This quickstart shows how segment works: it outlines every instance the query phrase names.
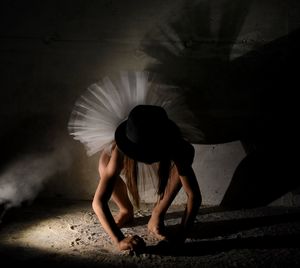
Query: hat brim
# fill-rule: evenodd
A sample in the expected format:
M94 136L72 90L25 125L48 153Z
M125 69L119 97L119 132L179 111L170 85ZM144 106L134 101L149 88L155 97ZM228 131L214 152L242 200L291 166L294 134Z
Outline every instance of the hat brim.
M126 128L127 120L120 124L117 128L115 132L115 140L118 147L124 154L131 158L140 162L148 163L152 163L160 161L165 158L168 153L169 145L164 142L163 144L161 141L153 140L146 144L140 145L142 144L137 144L128 139L126 135Z

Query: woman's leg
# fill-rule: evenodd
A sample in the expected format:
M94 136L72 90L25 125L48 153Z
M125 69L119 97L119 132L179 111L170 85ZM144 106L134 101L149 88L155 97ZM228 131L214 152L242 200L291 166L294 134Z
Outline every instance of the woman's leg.
M119 228L123 227L125 224L133 220L134 213L132 204L128 196L127 187L121 177L119 177L116 181L114 189L112 195L112 199L119 209L119 213L114 217L115 221Z
M173 169L170 178L166 187L163 198L158 201L153 209L151 217L148 223L148 230L158 238L163 240L166 236L165 237L164 222L164 218L167 211L174 199L178 193L182 186L178 173L176 168Z

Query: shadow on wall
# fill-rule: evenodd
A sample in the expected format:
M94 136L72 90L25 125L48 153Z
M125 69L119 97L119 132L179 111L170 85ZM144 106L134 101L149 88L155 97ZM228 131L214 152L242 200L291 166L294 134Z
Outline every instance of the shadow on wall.
M150 32L142 41L140 49L157 61L147 68L160 74L168 80L187 89L187 100L199 120L199 127L206 135L206 144L213 144L241 140L248 154L238 167L221 205L246 207L265 204L297 185L298 181L292 171L296 165L292 153L296 139L292 139L295 132L295 94L298 74L290 72L289 66L299 64L299 30L261 47L261 42L243 41L238 38L245 25L254 3L260 7L271 7L268 12L275 6L286 1L244 0L200 1L183 1L187 5L172 13L172 19L167 23ZM93 69L82 58L97 58L95 54L80 54L89 50L80 48L74 51L67 46L56 47L47 36L46 39L47 48L34 40L23 47L23 43L10 40L22 49L9 49L4 61L4 87L11 89L1 91L3 102L0 111L12 117L1 124L7 127L1 133L1 172L20 154L35 152L56 153L51 142L53 129L65 129L68 115L76 95L86 83L82 78ZM32 18L24 29L31 25L50 26L43 20L49 16L56 18L55 11L59 12L60 7L55 5L51 9L37 5L36 17L31 16L31 7L21 1L15 1L14 5L25 7L25 11L21 9L2 9L7 10L3 26L11 24L14 32L20 35L18 27L28 18ZM63 17L55 21L55 28L60 29L62 36L77 33L77 27L70 27ZM72 17L71 24L76 26L76 14L82 9L64 2L63 11ZM45 116L20 119L27 112L35 114L52 114L54 118L49 121ZM55 164L57 158L53 156L44 162L50 165ZM253 49L247 53L237 53L245 47ZM10 36L11 28L3 27L5 35ZM255 16L255 23L260 24L262 17ZM288 20L273 14L277 21ZM274 24L267 27L270 31L274 31ZM100 19L96 8L95 19ZM253 41L262 41L255 35ZM33 31L40 31L39 27ZM81 79L74 80L75 76Z
M300 31L296 30L288 35L266 45L254 53L250 53L244 57L238 59L232 63L232 70L236 70L237 75L240 79L235 84L239 89L243 79L250 82L244 86L244 90L251 92L251 89L255 89L259 94L257 97L260 104L259 108L260 112L248 120L245 120L244 124L248 124L248 131L245 133L242 132L240 137L248 154L241 162L234 173L233 178L221 204L222 206L238 208L241 207L253 207L266 205L280 197L286 193L295 189L300 185L299 179L295 170L297 165L294 155L296 139L295 135L296 131L296 105L295 86L298 84L297 77L292 71L290 67L295 65L300 60L298 48L300 43Z
M245 1L220 1L217 5L215 1L190 1L180 9L170 14L171 19L155 27L141 42L141 50L156 61L148 65L147 69L163 76L168 82L173 83L187 89L186 93L188 103L199 120L199 127L204 133L206 137L205 143L212 144L234 141L240 139L241 125L247 115L257 108L257 104L253 107L243 105L249 102L249 91L247 96L245 91L231 85L233 79L239 75L230 71L231 65L230 59L232 48L237 42L237 38L249 11L253 0ZM250 92L253 102L253 95L257 92ZM244 123L243 127L248 126Z
M298 248L299 234L293 234L283 231L279 235L276 231L266 228L276 225L283 225L293 223L298 223L300 216L298 209L292 212L274 215L254 216L237 219L230 219L195 223L194 228L189 237L193 239L192 241L186 243L179 249L175 242L160 241L157 245L146 247L146 253L172 256L202 256L210 254L216 254L220 252L227 252L234 249L264 249L287 248ZM250 231L258 228L262 229L265 228L265 234L262 236L257 235L255 231L249 236ZM176 226L168 226L167 230L176 227ZM244 236L243 231L249 234ZM212 239L215 238L219 238L223 236L223 239ZM200 238L200 242L196 240Z
M240 140L246 149L247 155L238 166L220 206L232 208L256 207L266 205L300 185L299 180L293 171L296 165L295 161L292 156L294 146L296 129L295 120L296 95L295 88L298 83L296 73L292 73L290 66L296 66L299 61L299 43L300 31L298 30L263 45L258 42L252 46L252 50L240 56L231 58L235 51L243 50L244 45L237 38L254 0L223 2L222 14L219 20L218 34L212 32L212 7L209 1L204 1L184 6L179 14L173 17L165 25L159 26L145 37L141 44L141 50L156 61L150 64L147 69L165 76L167 81L187 89L187 100L199 120L199 128L204 132L206 139L204 143L211 144ZM283 17L283 23L287 23L288 17Z

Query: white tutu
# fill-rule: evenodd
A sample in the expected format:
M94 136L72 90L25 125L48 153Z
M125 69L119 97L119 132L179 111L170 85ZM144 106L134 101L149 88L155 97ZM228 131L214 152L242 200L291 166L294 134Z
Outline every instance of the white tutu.
M180 129L184 138L191 143L200 143L203 139L203 135L196 125L196 121L192 113L188 108L184 100L183 92L177 87L160 83L148 72L137 71L135 72L121 72L117 78L113 79L106 77L96 83L91 85L83 95L76 102L70 118L68 126L69 132L74 138L84 144L88 155L90 156L104 149L109 150L114 138L114 134L117 127L122 121L126 120L129 113L135 106L140 104L161 106L165 109L170 119L174 121Z

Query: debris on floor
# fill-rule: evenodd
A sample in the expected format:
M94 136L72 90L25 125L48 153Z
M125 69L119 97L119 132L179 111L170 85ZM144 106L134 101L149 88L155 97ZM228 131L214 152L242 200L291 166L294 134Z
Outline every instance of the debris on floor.
M44 200L36 200L33 204L20 208L15 208L7 212L0 225L0 266L4 268L16 264L47 267L173 267L300 267L300 208L282 207L264 207L253 209L229 211L223 211L217 208L204 207L199 210L194 227L190 236L182 247L177 248L165 241L159 241L149 234L147 230L147 223L150 217L153 204L142 204L140 209L135 211L135 220L131 225L121 229L124 234L137 234L143 238L146 243L145 251L138 253L124 251L120 252L115 248L110 239L101 226L88 201ZM183 206L172 206L168 211L165 221L166 226L170 228L179 224L184 208ZM113 215L117 212L114 205L110 204Z

